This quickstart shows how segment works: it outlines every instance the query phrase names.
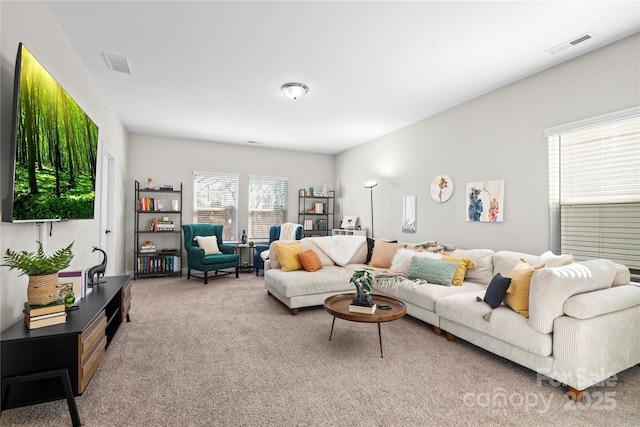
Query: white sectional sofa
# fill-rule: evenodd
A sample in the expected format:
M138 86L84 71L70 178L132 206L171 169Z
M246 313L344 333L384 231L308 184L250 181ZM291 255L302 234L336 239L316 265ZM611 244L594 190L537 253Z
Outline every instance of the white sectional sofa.
M472 260L476 267L467 270L461 286L444 286L418 281L376 281L374 292L394 297L406 303L407 314L431 324L438 335L445 330L449 340L459 337L479 347L510 360L569 387L571 397L579 401L584 390L640 362L640 287L630 284L629 268L604 260L593 260L566 264L572 260L547 253L539 256L508 251L495 252L489 249L456 250L450 255ZM268 292L286 305L295 315L298 308L321 305L328 296L356 291L349 279L354 271L367 267L367 242L362 236L332 236L319 238L305 238L299 242L301 251L314 250L322 262L322 268L312 273L304 270L282 271L272 243L270 259L265 265L264 283ZM529 296L529 317L525 317L505 305L492 309L483 301L488 285L498 272L507 278L521 258L533 265L545 263L547 267L535 271L531 277ZM341 239L351 239L349 246L359 245L357 249L337 256L331 252L346 241ZM377 273L389 270L376 267Z

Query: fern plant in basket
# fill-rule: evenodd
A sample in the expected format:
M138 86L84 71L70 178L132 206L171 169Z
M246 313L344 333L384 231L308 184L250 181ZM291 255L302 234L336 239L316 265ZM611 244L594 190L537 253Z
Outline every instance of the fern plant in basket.
M21 275L25 274L29 276L29 284L27 290L27 297L29 305L45 305L55 301L59 298L57 273L69 266L73 257L72 249L73 243L64 248L57 250L51 255L46 255L43 249L41 242L38 241L38 250L34 252L22 251L18 252L10 249L7 249L3 257L3 262L1 266L9 267L10 270L16 269L21 271Z

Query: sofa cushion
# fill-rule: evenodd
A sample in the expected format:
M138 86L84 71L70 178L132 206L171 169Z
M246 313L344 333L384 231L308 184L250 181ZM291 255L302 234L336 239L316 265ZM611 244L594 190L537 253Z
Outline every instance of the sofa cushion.
M348 269L337 266L325 266L320 270L313 272L308 272L304 270L300 270L288 272L284 272L280 269L271 269L265 272L264 280L266 284L277 289L280 294L287 298L301 296L334 292L351 292L355 293L356 289L354 285L350 283L350 279L352 272Z
M494 309L501 305L506 295L509 286L511 282L511 278L507 277L503 277L499 272L492 280L489 285L486 292L484 297L484 301L493 309Z
M477 267L466 272L465 280L477 282L484 285L488 285L494 276L494 272L493 257L495 253L492 249L471 249L467 250L461 249L457 249L450 254L457 257L467 258L473 260Z
M531 281L529 312L529 325L534 329L542 333L549 333L553 331L553 323L556 318L563 315L563 307L566 300L573 295L611 287L616 271L614 263L608 260L597 259L572 264L560 267L541 269L534 274Z
M220 254L221 252L219 249L217 241L217 237L215 236L195 236L195 239L199 247L205 251L205 255L211 255Z
M576 295L568 298L563 305L563 312L567 315L579 319L587 319L609 313L626 309L635 306L640 305L640 286L627 285L603 289Z
M306 250L308 251L300 252L298 255L299 260L305 270L309 272L313 272L322 269L323 265L319 257L315 251L311 250Z
M410 279L419 279L427 281L427 282L444 286L452 286L452 281L458 267L457 263L449 261L438 260L429 258L422 258L417 256L412 258L412 261L407 272L407 277Z
M493 261L494 268L493 275L499 273L505 277L510 277L512 269L523 259L531 265L537 265L538 256L519 252L507 251L499 251L494 254Z
M475 262L469 258L460 257L449 255L442 255L442 260L447 261L452 261L457 263L458 267L453 277L452 284L456 286L460 286L465 278L466 273L468 269L472 269L476 267Z
M385 268L390 268L392 260L397 250L405 247L405 244L397 243L393 243L377 240L374 246L372 255L369 263L372 267Z
M504 300L504 304L523 316L528 318L529 314L529 302L530 284L532 275L538 270L545 267L547 265L543 264L533 267L526 260L521 259L512 270L509 276L511 278L511 282Z
M478 293L485 294L486 286L473 282L465 281L462 286L444 286L416 281L407 280L402 284L376 280L374 283L374 290L384 294L409 303L425 310L435 313L435 304L439 299L453 295L465 293Z
M631 280L630 276L630 272L629 268L624 265L615 263L616 270L616 274L613 281L612 286L613 287L629 284Z
M439 316L448 320L476 330L478 335L486 335L505 342L534 354L542 356L548 356L552 354L553 343L552 334L543 334L529 327L527 319L508 308L504 306L500 306L493 310L489 321L482 318L490 309L486 302L476 300L476 296L482 298L483 292L476 292L449 296L438 300L436 304L436 312Z
M365 264L369 264L370 263L374 248L377 241L384 241L386 240L379 240L367 237L366 241L367 247L367 252L365 260ZM385 241L389 243L397 243L397 240L387 240Z
M302 265L297 255L301 253L300 243L298 242L293 243L289 244L284 244L275 242L275 247L279 262L281 266L281 271L286 272L293 271L302 269Z

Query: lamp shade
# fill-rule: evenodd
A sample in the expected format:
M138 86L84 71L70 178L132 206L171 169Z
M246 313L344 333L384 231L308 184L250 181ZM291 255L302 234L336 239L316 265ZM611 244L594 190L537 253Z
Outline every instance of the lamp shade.
M370 181L367 181L364 185L365 188L373 188L378 185L378 182L374 180Z
M308 88L306 85L299 83L286 83L281 88L284 93L291 99L295 100L303 96L308 92Z

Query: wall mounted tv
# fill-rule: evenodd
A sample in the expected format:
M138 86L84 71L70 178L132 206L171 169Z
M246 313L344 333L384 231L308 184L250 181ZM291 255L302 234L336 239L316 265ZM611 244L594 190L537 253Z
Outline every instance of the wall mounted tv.
M98 127L35 58L24 45L20 42L16 60L13 105L13 114L10 163L8 167L12 176L8 179L10 183L6 197L3 201L3 221L14 222L39 222L94 218Z

